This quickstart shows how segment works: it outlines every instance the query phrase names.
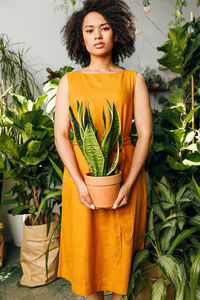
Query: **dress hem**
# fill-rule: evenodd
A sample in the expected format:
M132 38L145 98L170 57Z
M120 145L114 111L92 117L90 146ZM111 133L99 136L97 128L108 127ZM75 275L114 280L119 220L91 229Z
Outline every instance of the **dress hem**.
M115 293L124 296L122 295L127 295L128 291L128 289L127 288L121 289L120 290L116 287L106 285L102 284L92 289L88 288L85 288L81 289L80 286L77 288L73 286L70 276L65 274L64 275L60 274L58 275L57 273L57 277L60 277L65 279L71 283L72 288L72 292L79 296L89 296L94 293L96 292L103 291L107 291ZM123 289L123 293L122 291Z

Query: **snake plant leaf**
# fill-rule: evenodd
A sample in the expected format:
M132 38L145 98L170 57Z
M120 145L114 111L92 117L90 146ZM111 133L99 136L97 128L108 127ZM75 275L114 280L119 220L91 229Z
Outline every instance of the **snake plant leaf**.
M88 123L89 123L89 119L88 110L89 109L85 108L85 112L83 116L83 124L84 128L86 128Z
M81 150L84 156L83 145L83 140L80 133L80 128L79 124L76 119L75 117L72 109L70 105L69 108L71 121L73 125L73 128L74 134L76 138L77 143Z
M90 106L88 103L88 114L89 122L91 126L95 133L95 135L97 135L98 129L95 128L91 113Z
M109 102L107 101L109 109L110 115L110 127L103 140L101 146L102 151L103 155L105 158L105 167L104 172L107 168L108 164L109 154L111 151L116 141L119 137L121 130L121 124L119 114L114 103L113 102L112 111L111 113L111 108Z
M167 289L163 278L158 278L157 280L152 283L151 288L150 300L165 300Z
M107 176L111 174L116 168L118 164L119 160L119 140L117 140L117 149L116 154L113 161L111 166L107 174L105 175Z
M196 300L197 289L198 287L198 283L200 271L200 250L195 257L191 267L190 274L190 300Z
M102 115L103 121L103 132L100 143L101 145L103 140L104 139L106 127L106 120L104 108L103 109Z
M83 139L84 135L84 131L83 116L83 103L81 103L81 106L77 100L77 106L78 120L80 131L81 138Z
M97 139L93 130L90 124L88 124L86 128L84 137L83 142L83 147L85 156L87 159L87 161L92 172L93 176L103 176L104 164L104 157L103 155Z

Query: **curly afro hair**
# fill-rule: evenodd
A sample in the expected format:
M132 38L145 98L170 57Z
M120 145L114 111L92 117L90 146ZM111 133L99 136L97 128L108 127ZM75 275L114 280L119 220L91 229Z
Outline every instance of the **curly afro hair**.
M84 45L83 40L82 27L83 21L86 15L91 12L97 12L101 14L106 20L113 30L113 34L117 36L117 40L114 44L112 51L112 60L114 64L119 64L120 59L122 62L126 57L130 57L135 50L135 30L134 17L130 9L126 3L122 0L86 0L81 10L75 11L60 32L63 34L63 43L66 47L70 59L74 60L78 63L83 67L89 66L90 60L90 55L86 49Z

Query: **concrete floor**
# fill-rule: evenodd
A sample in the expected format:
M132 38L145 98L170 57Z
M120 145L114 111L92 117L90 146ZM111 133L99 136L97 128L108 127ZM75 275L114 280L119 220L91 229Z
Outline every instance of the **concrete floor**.
M68 300L72 299L77 300L81 300L86 299L86 297L78 296L73 293L71 289L71 283L63 278L58 278L54 281L45 286L39 287L30 288L19 285L18 282L22 274L22 272L19 260L20 252L20 248L17 247L11 242L6 243L7 258L3 266L0 270L0 300ZM106 296L104 296L105 300L112 300L111 294Z

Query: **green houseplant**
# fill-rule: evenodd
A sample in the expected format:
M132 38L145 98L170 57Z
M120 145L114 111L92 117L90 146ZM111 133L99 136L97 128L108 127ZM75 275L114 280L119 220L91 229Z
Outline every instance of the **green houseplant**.
M25 210L32 214L32 222L34 222L34 213L39 207L42 197L44 199L47 189L57 184L56 180L57 180L50 160L48 159L58 160L58 156L54 145L53 122L49 116L45 115L41 105L45 97L44 95L40 97L35 101L28 100L23 96L12 94L14 106L6 109L5 113L3 126L7 128L13 127L14 135L10 136L6 134L2 134L0 138L0 147L1 151L4 155L4 160L2 172L6 174L8 178L14 179L15 184L7 194L15 197L7 200L2 203L4 205L12 203L17 203L18 205L12 211L13 215L17 214ZM35 222L38 224L44 221L41 215ZM32 206L30 200L34 200Z
M195 283L199 275L200 260L199 257L199 250L197 246L199 242L199 235L196 236L200 229L199 216L194 213L191 217L187 211L198 210L200 195L197 185L193 188L191 183L182 186L175 194L172 189L168 181L163 177L156 185L156 189L151 190L151 203L148 220L148 224L145 245L145 249L137 252L133 258L132 269L128 295L123 299L129 299L132 291L137 299L149 299L153 300L168 299L172 300L171 296L166 298L167 289L166 288L166 278L174 288L175 295L174 299L178 300L185 299L189 289L191 295L195 295L199 289L199 285ZM185 257L189 258L191 256L190 266L194 263L191 269L186 266ZM146 290L139 295L146 285L146 279L152 283L149 290L147 285ZM162 269L155 275L151 270L156 268ZM151 279L148 279L147 274L151 271L150 275ZM193 249L192 256L190 250ZM196 191L195 195L192 190Z
M55 205L61 203L61 180L54 168L59 166L59 159L54 142L53 121L49 116L44 114L44 108L41 106L46 96L42 95L35 101L28 100L23 96L12 94L14 106L9 107L5 111L3 126L7 128L12 127L14 135L10 136L3 133L0 138L0 148L4 163L1 170L6 174L8 178L12 178L15 182L9 193L12 198L5 201L2 204L16 203L18 205L13 208L12 213L17 214L27 212L31 215L24 222L24 235L20 255L22 268L24 273L20 283L29 286L35 286L43 284L56 279L56 272L59 248L59 231L55 231L59 226L59 216L53 214L53 209ZM48 255L50 258L47 266L49 277L46 279L45 260ZM38 247L37 237L40 237L40 247ZM35 274L34 279L30 276L33 272ZM30 258L27 253L33 253Z
M119 191L121 179L121 172L117 170L117 167L119 159L119 150L122 144L122 138L120 134L121 128L120 118L118 112L114 103L113 102L112 107L107 99L110 121L108 132L105 132L106 128L106 120L104 108L103 110L102 115L104 130L100 141L97 136L98 130L95 128L89 105L83 113L83 103L80 104L77 100L77 111L78 121L77 121L71 106L69 107L71 120L73 127L74 133L77 143L83 154L92 173L85 174L85 180L92 198L97 208L98 207L108 207L112 205ZM105 197L99 196L97 194L98 186L96 189L96 180L98 181L101 187L104 186ZM115 144L117 148L116 153L111 165L109 167L109 158ZM111 191L108 183L110 180L114 180L113 185L113 191ZM108 199L109 196L111 198L105 204L101 204L102 198Z

